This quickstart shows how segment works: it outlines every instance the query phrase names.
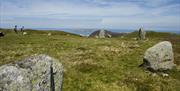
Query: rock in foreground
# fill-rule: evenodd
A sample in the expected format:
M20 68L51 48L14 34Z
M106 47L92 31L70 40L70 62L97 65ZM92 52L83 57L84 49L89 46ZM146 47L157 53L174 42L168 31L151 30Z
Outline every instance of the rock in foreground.
M162 42L161 42L148 49L147 50L144 55L144 57L143 62L144 60L143 66L146 68L156 71L160 71L172 69L175 65L173 62L174 62L174 58L173 53L172 44L170 42L166 41Z
M25 59L14 64L10 64L4 65L0 67L0 91L61 91L62 86L63 74L63 67L61 63L60 63L56 60L46 55L35 55Z

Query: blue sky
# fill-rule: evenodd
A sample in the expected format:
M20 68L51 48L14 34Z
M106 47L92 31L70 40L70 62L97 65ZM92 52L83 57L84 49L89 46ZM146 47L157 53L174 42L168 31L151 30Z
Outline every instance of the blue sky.
M140 27L144 27L145 29L162 30L180 30L180 0L0 0L0 27L12 28L15 24L19 26L24 26L27 28L101 28L122 29L136 29Z

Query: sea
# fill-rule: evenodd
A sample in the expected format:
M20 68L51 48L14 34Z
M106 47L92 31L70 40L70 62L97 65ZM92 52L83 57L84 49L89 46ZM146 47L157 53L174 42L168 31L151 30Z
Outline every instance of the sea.
M85 28L71 28L73 29L69 28L34 28L32 29L39 30L52 30L63 31L76 34L84 36L88 36L89 35L93 32L97 30L99 29L97 29L93 28L95 29ZM106 29L106 30L119 33L127 33L132 32L137 30L129 29ZM173 33L178 34L180 34L180 30L147 30L150 31L165 32Z

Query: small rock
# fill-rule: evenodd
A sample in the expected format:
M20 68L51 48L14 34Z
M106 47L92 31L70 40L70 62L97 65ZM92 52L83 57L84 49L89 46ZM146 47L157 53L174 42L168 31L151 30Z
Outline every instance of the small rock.
M0 32L0 37L2 37L6 35L2 32Z
M125 47L127 46L123 43L125 42L121 42L121 47Z
M53 34L49 33L48 32L48 36L51 36Z
M134 45L131 45L128 47L132 49L140 47L138 44L132 44Z
M154 77L158 75L155 73L150 74Z
M163 78L164 77L168 77L169 75L165 73L162 73Z
M27 35L27 32L23 32L23 35Z
M132 38L133 40L137 40L137 38Z

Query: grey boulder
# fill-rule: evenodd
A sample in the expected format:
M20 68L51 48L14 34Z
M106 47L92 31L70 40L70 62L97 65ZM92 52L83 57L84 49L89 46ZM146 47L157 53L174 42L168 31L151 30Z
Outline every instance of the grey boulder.
M62 87L63 73L63 68L62 64L58 62L58 60L52 58L46 55L45 55L41 54L43 55L35 55L24 59L15 63L13 63L1 66L0 69L0 91L61 91Z
M164 42L161 42L146 50L146 52L145 52L143 60L145 62L140 66L144 66L146 68L150 69L154 71L162 71L171 69L175 66L174 62L174 58L173 53L172 45L171 43L167 41L162 41Z

